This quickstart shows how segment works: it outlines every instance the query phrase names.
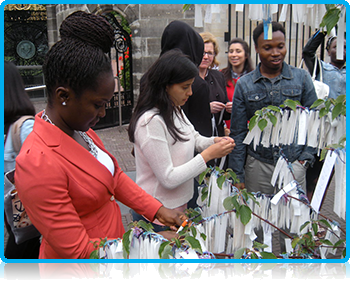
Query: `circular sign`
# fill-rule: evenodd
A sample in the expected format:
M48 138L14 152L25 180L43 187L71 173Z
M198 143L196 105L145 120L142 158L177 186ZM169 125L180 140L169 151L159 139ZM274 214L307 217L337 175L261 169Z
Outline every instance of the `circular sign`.
M35 54L36 49L34 44L30 41L28 40L24 40L20 42L19 42L17 46L17 53L20 57L24 59L28 59L32 58Z

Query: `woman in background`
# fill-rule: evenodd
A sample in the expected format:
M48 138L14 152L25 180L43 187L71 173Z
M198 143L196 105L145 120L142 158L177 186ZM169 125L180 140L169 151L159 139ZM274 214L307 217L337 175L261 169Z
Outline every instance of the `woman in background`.
M227 96L226 89L225 79L222 73L214 68L219 65L219 64L216 58L218 54L219 50L218 44L215 37L210 32L200 33L204 43L204 51L202 61L199 67L199 73L200 77L208 83L209 89L210 110L212 115L213 135L225 136L225 125L224 120L230 120L231 107L232 105L229 101Z
M13 138L11 132L13 126L16 121L22 117L28 116L28 119L23 120L22 124L18 125L19 129L20 145L22 145L24 141L32 130L33 129L34 121L35 109L28 95L25 90L22 78L16 66L11 62L4 61L4 133L6 134L4 148L4 174L14 169L15 169L15 160L18 154L16 147L13 143ZM40 241L40 236L34 238L20 244L16 244L14 235L9 225L5 225L9 235L4 255L8 259L37 259L39 255Z
M226 110L231 113L232 108L232 104L235 87L237 80L244 75L254 70L252 61L250 55L250 50L248 44L243 39L235 38L230 41L228 51L228 60L227 67L220 71L224 74L226 85L227 97L230 102L226 104ZM226 120L227 129L230 130L230 120Z

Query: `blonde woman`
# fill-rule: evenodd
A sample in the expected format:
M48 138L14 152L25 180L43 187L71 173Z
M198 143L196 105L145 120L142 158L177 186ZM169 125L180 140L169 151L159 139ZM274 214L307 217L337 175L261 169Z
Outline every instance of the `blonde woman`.
M215 37L210 32L205 32L200 34L204 42L204 49L202 61L199 67L199 73L200 77L208 83L210 91L209 97L210 101L210 108L212 116L213 122L213 135L224 136L225 134L225 125L224 120L230 120L231 106L232 104L228 101L226 90L226 85L224 75L219 71L216 68L219 64L216 58L219 51L218 44Z

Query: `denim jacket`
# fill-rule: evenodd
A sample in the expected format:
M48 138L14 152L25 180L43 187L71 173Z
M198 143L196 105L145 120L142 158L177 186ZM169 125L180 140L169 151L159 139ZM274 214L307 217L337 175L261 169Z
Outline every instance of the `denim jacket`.
M328 97L336 99L339 95L346 95L346 65L339 69L331 64L321 61L323 80L323 82L329 86L330 87L330 91ZM320 75L319 73L316 77L317 80L320 80Z
M321 65L323 82L329 86L329 93L328 97L336 99L340 95L346 95L346 64L340 69L333 65L325 62L319 59L316 59L321 62ZM313 73L315 63L316 51L323 41L325 37L325 33L318 31L309 39L307 43L303 49L302 55L311 76ZM320 80L320 70L317 64L316 69L316 80Z
M310 107L317 98L311 77L308 72L302 69L291 66L284 62L281 73L278 77L271 79L264 77L260 71L261 62L255 70L240 78L237 82L234 94L231 118L231 131L230 135L235 141L236 147L229 155L228 167L232 169L237 175L241 182L245 182L244 175L244 167L247 153L260 161L270 164L275 164L279 156L279 148L270 146L269 148L265 148L261 145L257 146L256 150L253 149L253 145L247 145L242 143L248 131L247 124L256 111L269 105L280 106L287 99L298 100L302 106ZM316 149L301 145L292 144L292 145L282 147L283 151L290 162L297 160L306 160L313 164Z

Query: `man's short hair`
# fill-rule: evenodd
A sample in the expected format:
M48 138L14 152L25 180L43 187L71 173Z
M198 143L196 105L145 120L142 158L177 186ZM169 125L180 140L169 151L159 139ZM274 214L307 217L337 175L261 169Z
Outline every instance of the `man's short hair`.
M259 37L264 31L264 26L262 21L254 30L253 33L253 39L254 43L257 47L258 44L257 43ZM272 32L281 31L285 36L285 30L283 26L279 23L274 21L271 22L272 26Z

